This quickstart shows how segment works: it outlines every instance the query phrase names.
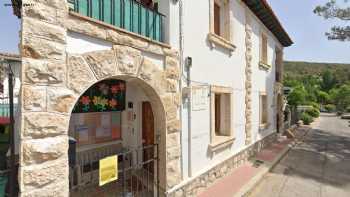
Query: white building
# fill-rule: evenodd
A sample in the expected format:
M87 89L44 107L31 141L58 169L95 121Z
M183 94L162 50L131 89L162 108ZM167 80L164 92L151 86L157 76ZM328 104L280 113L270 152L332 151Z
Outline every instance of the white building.
M85 196L94 195L96 191L137 193L141 195L194 196L222 177L276 138L278 132L283 131L282 96L283 48L292 45L291 40L265 0L217 0L197 1L167 0L154 3L150 0L107 0L101 1L66 1L39 1L33 6L27 6L22 9L21 51L22 61L21 112L20 192L22 196L47 194L61 196L74 195L83 191ZM120 176L111 191L108 185L98 190L99 165L100 159L117 154ZM76 138L78 148L68 150L68 137ZM151 146L151 152L144 151ZM90 189L77 190L86 187Z

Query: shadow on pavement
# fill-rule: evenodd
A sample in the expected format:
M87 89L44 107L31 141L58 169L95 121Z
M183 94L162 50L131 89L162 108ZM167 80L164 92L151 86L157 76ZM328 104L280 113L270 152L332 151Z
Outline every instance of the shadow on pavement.
M350 184L350 136L340 132L334 133L328 131L313 129L309 133L305 138L303 143L299 144L293 148L289 153L280 163L278 168L273 170L271 173L276 174L283 174L287 176L298 177L305 179L311 179L316 182L342 188ZM336 115L329 114L328 117Z

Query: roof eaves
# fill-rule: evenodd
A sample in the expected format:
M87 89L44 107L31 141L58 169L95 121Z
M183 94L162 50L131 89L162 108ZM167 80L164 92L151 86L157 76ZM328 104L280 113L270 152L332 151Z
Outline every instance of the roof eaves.
M266 0L242 0L249 8L263 23L276 37L284 47L287 47L292 45L293 43L292 39L290 37L283 27L281 23L276 15Z

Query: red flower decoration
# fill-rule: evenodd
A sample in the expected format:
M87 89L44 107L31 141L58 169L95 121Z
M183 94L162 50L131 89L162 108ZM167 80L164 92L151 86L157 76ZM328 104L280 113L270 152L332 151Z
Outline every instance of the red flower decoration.
M110 88L112 93L114 94L118 93L119 89L119 86L118 85L114 85Z
M90 98L87 96L83 96L80 101L81 101L81 103L85 105L89 105L90 102Z
M116 107L118 103L115 99L111 99L109 102L110 107L115 108Z

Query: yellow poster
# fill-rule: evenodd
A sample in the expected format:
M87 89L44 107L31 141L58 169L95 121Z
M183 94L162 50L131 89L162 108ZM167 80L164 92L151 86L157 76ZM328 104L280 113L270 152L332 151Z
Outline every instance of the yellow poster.
M118 179L118 156L111 156L100 160L99 163L99 186L102 186Z

